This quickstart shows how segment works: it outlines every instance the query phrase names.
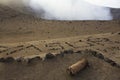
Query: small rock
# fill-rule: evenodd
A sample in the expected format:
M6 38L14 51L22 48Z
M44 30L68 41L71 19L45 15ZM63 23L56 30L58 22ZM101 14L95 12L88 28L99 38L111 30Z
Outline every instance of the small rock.
M111 41L107 38L102 38L106 41Z
M97 54L97 52L95 51L93 51L91 52L93 56L96 56Z
M14 58L12 57L9 57L1 59L2 62L13 62L14 60Z
M62 52L58 53L60 54L56 54L56 56L64 57L64 53Z
M105 61L109 63L111 63L113 61L107 58L104 58L104 62Z
M104 56L102 54L98 53L97 52L96 57L97 57L101 59L104 59Z
M111 60L107 58L104 58L104 62L105 61L111 65L116 67L120 68L120 65Z
M19 58L15 61L23 63L28 63L29 59L30 58L19 57L21 58Z
M38 56L30 59L29 59L28 63L30 63L36 61L43 60Z
M0 62L4 62L6 60L4 58L0 58Z
M51 53L47 53L49 54L46 54L45 59L52 59L56 56Z
M113 66L117 66L117 65L113 60L110 64Z
M83 52L79 50L74 53L81 53Z
M74 51L70 49L71 50L65 50L62 52L66 54L70 54L74 53Z
M94 44L89 43L89 46L94 46Z
M19 58L15 60L18 62L22 62L23 61Z
M82 42L82 40L79 40L79 42Z
M105 49L102 51L107 52L107 50Z

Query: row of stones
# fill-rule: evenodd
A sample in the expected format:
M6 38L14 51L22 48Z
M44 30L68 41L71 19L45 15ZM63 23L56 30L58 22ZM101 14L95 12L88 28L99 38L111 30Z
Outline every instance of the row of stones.
M51 53L48 53L45 55L44 60L48 59L52 59L56 57L56 56L60 56L64 57L64 54L71 54L75 53L84 54L88 54L100 59L108 63L112 66L119 68L120 68L120 65L118 64L114 61L106 57L102 54L96 51L89 49L85 49L87 50L79 50L74 52L73 50L65 50L55 55ZM43 60L43 58L39 57L41 56L37 56L33 58L23 59L25 58L21 57L17 59L12 58L14 57L0 58L0 62L15 62L13 61L21 62L25 62L30 63L36 60Z

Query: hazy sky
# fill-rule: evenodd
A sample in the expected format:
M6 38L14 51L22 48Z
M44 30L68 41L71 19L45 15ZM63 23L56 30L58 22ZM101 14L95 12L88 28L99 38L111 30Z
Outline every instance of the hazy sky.
M86 1L96 5L108 7L115 8L120 8L120 0L84 0Z

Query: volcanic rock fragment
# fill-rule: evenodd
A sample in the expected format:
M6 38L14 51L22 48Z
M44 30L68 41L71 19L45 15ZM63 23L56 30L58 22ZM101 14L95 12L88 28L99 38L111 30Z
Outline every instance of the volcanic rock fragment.
M55 55L51 53L47 53L49 54L46 54L45 59L52 59L56 56Z
M29 59L28 63L29 63L33 62L38 61L43 59L38 56L35 57L30 59Z
M69 50L64 50L63 53L66 54L71 54L75 52L71 49Z
M14 60L14 58L12 57L8 57L6 58L0 58L0 62L13 62Z

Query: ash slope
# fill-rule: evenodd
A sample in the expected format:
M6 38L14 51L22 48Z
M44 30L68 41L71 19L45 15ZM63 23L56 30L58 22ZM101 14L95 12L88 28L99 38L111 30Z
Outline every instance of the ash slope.
M13 11L10 10L12 9L7 8L7 10L2 9L3 12L1 12L2 16L0 18L2 19L0 22L0 58L4 58L11 57L16 59L17 58L21 57L24 59L30 59L35 57L36 56L44 57L46 54L50 52L56 54L62 52L60 51L73 50L74 52L79 51L86 49L89 49L94 50L101 53L106 57L114 61L118 64L120 64L120 53L119 55L120 49L120 22L119 20L115 21L80 21L82 22L76 21L50 21L39 19L34 18L34 17L17 12ZM59 56L53 59L49 60L42 61L40 60L36 60L29 64L23 61L24 62L19 62L13 61L15 62L6 63L0 62L0 79L3 80L34 80L32 79L39 80L48 80L46 79L53 80L85 80L94 80L92 79L101 80L114 80L112 79L119 80L120 78L120 69L113 66L112 66L104 61L94 57L90 55L72 53L74 54L66 54L63 56ZM66 68L77 61L82 57L86 57L88 59L89 63L89 67L84 70L77 75L73 77L69 76L66 72ZM9 17L13 15L17 15L14 17ZM7 18L8 13L10 13L10 14Z

